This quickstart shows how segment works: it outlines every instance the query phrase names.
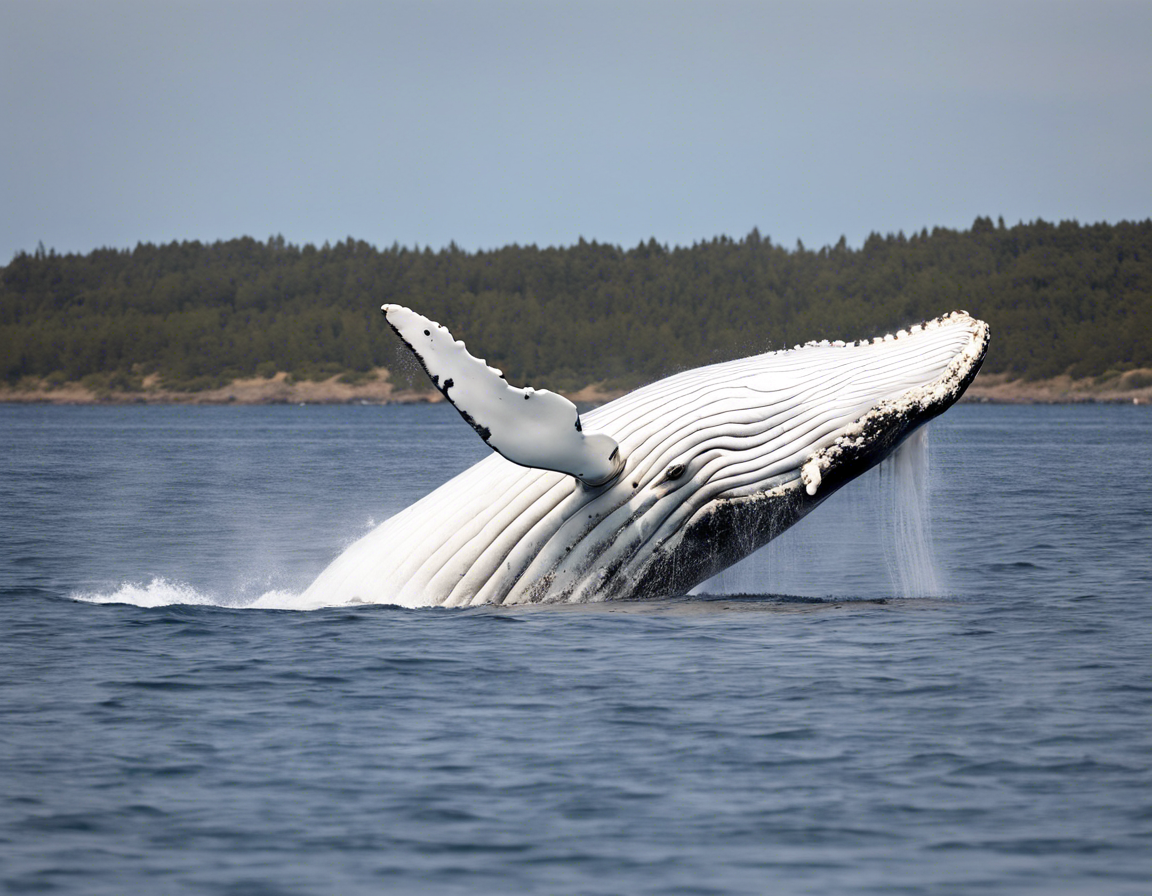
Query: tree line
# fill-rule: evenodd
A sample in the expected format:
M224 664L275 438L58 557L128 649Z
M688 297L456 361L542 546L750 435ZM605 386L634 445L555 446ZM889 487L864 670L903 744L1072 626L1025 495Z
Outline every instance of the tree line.
M512 382L568 390L595 382L629 388L678 370L822 338L865 338L961 308L990 322L994 334L985 369L1029 378L1101 376L1152 364L1152 220L1111 224L1036 221L1012 226L979 217L967 231L948 229L870 236L861 247L785 248L754 230L740 240L723 236L688 247L668 247L651 240L629 249L585 240L564 248L513 245L489 251L392 247L380 249L351 237L334 245L291 245L282 238L140 244L130 250L98 249L87 254L19 253L0 272L0 374L9 385L31 377L132 390L153 373L169 388L191 390L214 387L236 378L287 372L295 378L363 377L375 367L386 367L399 385L427 386L426 380L378 313L383 302L405 304L444 324Z

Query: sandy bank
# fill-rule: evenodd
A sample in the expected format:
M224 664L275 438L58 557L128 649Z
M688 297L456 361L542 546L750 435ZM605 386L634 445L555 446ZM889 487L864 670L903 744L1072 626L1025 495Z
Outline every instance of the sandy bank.
M1065 376L1042 380L1029 381L1014 379L1005 374L979 374L961 400L965 402L986 402L1012 404L1101 403L1152 404L1152 370L1142 369L1106 378L1091 378L1075 379Z
M145 403L218 404L336 404L359 403L380 404L410 402L437 402L443 400L438 391L419 392L396 389L390 381L386 370L378 369L362 382L353 384L341 382L338 375L322 381L297 381L282 372L271 378L238 379L221 388L192 392L180 391L164 388L156 376L146 377L140 391L96 391L78 382L52 386L43 382L23 383L18 387L0 387L0 401L64 404L122 404Z
M146 378L140 391L93 390L78 382L51 385L42 381L26 381L17 386L0 386L0 402L66 404L196 404L200 405L311 404L348 404L437 403L444 400L436 390L420 391L398 389L389 381L387 369L379 368L361 383L341 383L338 375L322 381L297 381L282 372L271 378L238 379L221 388L192 392L164 389L156 375ZM607 391L593 384L575 392L564 393L573 401L598 405L621 395L623 391Z
M434 389L424 392L396 389L388 378L387 370L380 368L359 384L341 383L338 376L321 381L294 381L284 372L270 378L239 379L221 388L194 392L183 392L163 388L155 376L145 379L142 391L95 391L75 382L52 387L43 382L24 382L18 387L0 386L0 402L70 404L106 404L169 403L215 405L292 404L346 404L435 403L444 400ZM1081 403L1090 402L1152 404L1152 370L1137 370L1105 379L1095 378L1075 379L1065 376L1035 381L1015 380L1004 374L980 374L961 401L1014 404L1033 403ZM607 390L595 384L564 394L573 401L598 405L624 394L624 390Z

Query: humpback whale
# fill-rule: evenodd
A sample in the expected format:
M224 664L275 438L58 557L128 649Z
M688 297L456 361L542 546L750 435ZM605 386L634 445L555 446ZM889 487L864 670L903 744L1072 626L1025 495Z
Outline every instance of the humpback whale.
M880 462L914 431L953 405L977 374L988 346L989 325L959 311L884 336L853 342L818 342L681 372L643 387L581 416L570 401L550 391L515 388L440 325L405 307L384 305L387 322L415 354L437 387L495 453L381 524L338 556L301 597L302 604L385 603L411 607L594 601L678 596L759 548L807 514L841 486Z

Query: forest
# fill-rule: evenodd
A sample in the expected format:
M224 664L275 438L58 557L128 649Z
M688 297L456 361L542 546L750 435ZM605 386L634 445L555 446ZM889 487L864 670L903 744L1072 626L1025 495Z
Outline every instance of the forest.
M1037 221L1010 226L978 217L970 229L872 235L861 246L783 247L755 230L740 239L724 237L672 249L651 240L628 249L584 240L562 248L512 245L489 251L392 247L380 249L351 237L334 245L291 245L279 237L98 249L87 254L19 253L0 272L0 375L10 387L33 381L76 382L120 391L137 389L152 374L169 389L193 391L216 387L233 379L286 372L296 379L362 378L375 368L386 367L397 385L425 388L428 383L384 322L378 307L385 302L403 303L444 324L513 383L568 390L595 383L626 389L678 370L818 339L870 337L953 310L964 309L991 323L993 338L984 369L1026 379L1099 376L1152 365L1152 220L1111 224Z

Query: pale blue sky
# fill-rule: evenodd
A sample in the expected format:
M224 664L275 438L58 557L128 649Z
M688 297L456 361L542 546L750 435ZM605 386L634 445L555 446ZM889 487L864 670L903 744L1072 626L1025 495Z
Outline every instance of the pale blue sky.
M354 237L376 244L493 247L512 242L567 245L581 237L629 246L651 237L673 245L758 229L785 245L859 242L870 232L968 226L975 216L1119 221L1152 216L1152 3L1003 0L993 3L809 3L215 2L0 0L0 264L39 241L62 252L160 241L282 234L296 244Z

